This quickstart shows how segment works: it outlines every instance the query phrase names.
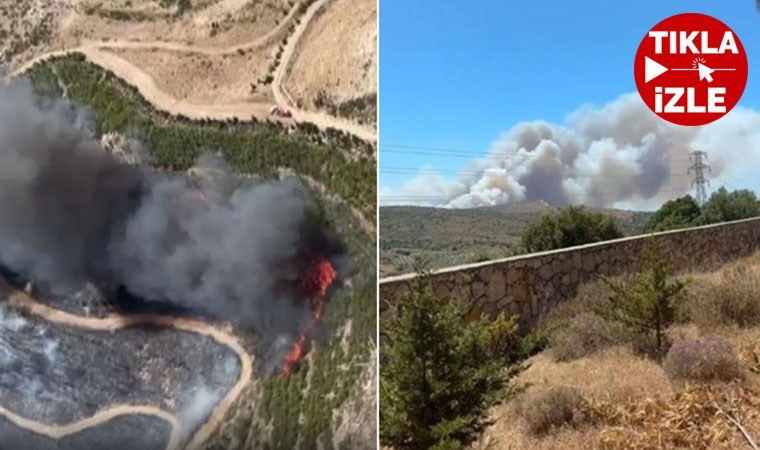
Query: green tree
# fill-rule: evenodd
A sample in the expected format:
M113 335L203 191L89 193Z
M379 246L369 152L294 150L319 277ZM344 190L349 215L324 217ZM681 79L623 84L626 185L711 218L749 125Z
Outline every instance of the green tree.
M399 450L448 450L464 448L482 429L488 408L505 397L507 380L518 372L519 366L508 364L520 352L516 329L516 317L506 320L503 315L494 320L481 319L470 323L464 322L460 309L453 304L437 300L430 291L427 275L418 279L410 294L400 303L401 307L386 324L389 342L382 347L380 374L380 434L382 442Z
M608 307L597 311L603 317L617 321L649 338L644 342L653 342L652 346L645 349L659 358L665 355L667 348L665 332L675 319L676 303L685 286L683 282L672 276L672 271L665 247L656 241L644 248L642 259L642 269L630 280L603 278L604 282L610 287L612 293Z
M663 206L650 217L644 228L644 232L652 232L689 227L695 224L701 212L700 208L695 199L689 195L688 195L666 202Z
M613 217L600 213L591 212L582 207L570 206L557 213L550 213L542 216L538 222L527 229L522 235L522 248L528 252L535 252L551 250L624 237Z
M709 224L743 219L760 216L760 202L754 192L744 189L731 192L727 191L723 186L711 195L708 201L703 205L701 215L698 221L702 224Z

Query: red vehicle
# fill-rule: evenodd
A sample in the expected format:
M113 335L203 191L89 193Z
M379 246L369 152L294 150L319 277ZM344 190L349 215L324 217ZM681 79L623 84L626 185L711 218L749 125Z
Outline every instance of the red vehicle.
M291 118L292 116L292 112L287 109L278 105L274 105L270 110L270 115L275 115L279 117L287 118Z

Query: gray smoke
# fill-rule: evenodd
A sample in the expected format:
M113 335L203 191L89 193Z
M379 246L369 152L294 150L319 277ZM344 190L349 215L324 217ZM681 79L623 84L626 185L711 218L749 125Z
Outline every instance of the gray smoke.
M707 151L713 168L712 177L718 177L734 163L745 164L760 161L760 114L751 110L737 108L721 120L703 127L682 127L669 124L648 110L636 93L624 95L600 108L584 107L569 116L565 126L539 121L518 124L495 143L487 157L471 161L455 181L444 180L433 171L425 171L399 189L386 189L381 192L387 203L414 203L461 208L496 205L519 201L545 201L556 205L579 204L601 207L624 203L632 206L656 203L689 192L690 178L687 173L689 152L696 150Z
M186 179L172 179L136 166L120 163L82 131L83 122L64 103L42 105L26 86L0 87L0 263L17 272L52 283L66 281L104 278L122 284L132 293L146 299L165 301L222 315L252 326L292 331L306 311L294 301L294 289L281 289L281 284L296 283L303 268L298 258L304 248L303 238L315 227L310 214L312 205L305 190L295 180L241 185L224 194L212 190L212 184L204 185L197 191L189 190ZM217 163L214 170L224 169Z

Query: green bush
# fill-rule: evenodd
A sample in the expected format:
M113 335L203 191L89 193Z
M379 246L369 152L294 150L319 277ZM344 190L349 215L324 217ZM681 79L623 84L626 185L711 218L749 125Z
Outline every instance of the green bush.
M571 206L557 213L544 214L535 225L529 226L523 234L521 243L523 248L526 252L538 252L563 248L624 237L613 217L600 213L591 212L582 207Z
M643 261L641 270L630 280L604 278L605 282L612 291L608 306L597 311L604 317L619 322L642 337L643 348L637 349L658 358L662 357L668 346L665 331L676 319L677 302L680 298L685 286L684 282L672 276L672 273L665 248L657 240L644 249L642 257ZM650 337L652 342L648 343Z
M754 192L745 189L728 192L723 186L711 195L709 199L702 207L701 215L698 221L702 224L709 224L750 218L760 216L760 202Z
M707 202L700 207L690 195L666 202L663 206L650 217L644 229L645 232L654 232L743 219L760 216L760 202L753 191L745 190L737 190L730 192L721 187L711 195Z
M587 417L583 411L584 401L578 390L570 387L559 386L536 394L527 394L518 404L518 413L525 421L529 432L536 436L544 435L554 430L567 426L575 427L585 422Z
M690 227L696 224L701 212L700 208L695 199L689 195L677 199L668 201L657 211L650 217L644 228L644 232L653 232Z
M506 381L517 373L515 366L509 367L510 359L521 352L516 332L517 326L515 318L508 320L501 316L496 320L483 319L465 324L459 309L454 304L442 302L433 297L426 275L417 280L412 291L400 304L400 309L385 324L389 342L382 347L380 375L380 435L382 443L398 450L459 449L471 442L482 429L488 408L504 398Z

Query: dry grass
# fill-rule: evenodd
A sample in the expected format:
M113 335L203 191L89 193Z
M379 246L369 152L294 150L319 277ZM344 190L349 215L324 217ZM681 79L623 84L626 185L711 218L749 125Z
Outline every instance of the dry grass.
M678 341L672 346L663 363L663 368L670 377L698 381L730 381L743 378L743 369L732 344L724 339L708 338L699 338Z
M284 83L289 94L306 109L313 109L320 92L337 105L352 99L377 92L377 3L373 0L334 0L327 3L321 12L315 17L299 42L290 68Z
M530 433L535 436L540 436L567 427L576 428L586 422L585 405L583 398L577 389L564 386L556 386L548 390L529 393L520 400L517 405L517 412L524 420Z
M629 349L619 346L601 350L586 357L569 362L556 362L546 351L529 359L529 367L517 377L516 382L530 385L525 396L538 396L558 386L573 388L584 398L603 399L617 404L649 395L668 396L672 394L671 385L666 375L657 364L648 359L637 356ZM526 449L547 450L552 449L587 450L598 434L598 430L590 426L582 426L578 429L566 427L542 437L534 436L520 414L519 402L510 402L497 407L491 412L494 423L486 432L479 445L485 448L522 450Z
M691 449L710 450L746 448L735 424L728 417L738 421L756 436L760 426L760 391L753 387L732 384L723 386L713 385L689 386L682 392L668 398L643 399L620 405L602 401L591 402L590 410L603 425L598 436L597 447L608 450L636 450Z
M696 276L692 281L688 296L681 309L682 318L705 328L710 328L723 325L736 325L742 327L760 326L760 265L750 265L745 261L755 261L750 259L732 265L718 272L710 274Z
M561 449L578 450L733 449L752 448L736 423L740 423L755 442L760 441L760 326L739 321L727 311L753 311L746 300L760 298L760 253L712 273L693 275L692 287L700 295L691 294L686 302L695 305L728 305L716 320L682 324L668 330L672 341L695 340L721 342L708 357L719 356L707 365L718 363L719 372L734 373L743 372L742 378L731 382L711 381L693 385L684 379L671 380L658 362L637 355L630 342L622 345L610 344L608 340L579 342L602 342L591 352L581 351L585 356L565 362L557 361L550 349L531 358L527 369L517 377L516 382L530 384L520 408L519 401L500 405L492 411L493 422L475 448L535 450ZM570 426L556 428L551 433L536 435L533 427L523 419L529 396L540 399L559 386L572 387L583 399L581 409L573 414L585 417L583 422L569 421ZM598 285L582 289L577 303L571 303L552 314L555 323L567 323L582 314L585 308L596 303L603 294ZM702 316L686 316L689 321L697 317L707 318L721 309L714 309ZM702 358L705 351L689 357ZM724 355L733 350L735 358ZM718 298L709 299L708 292ZM558 414L563 420L569 415Z
M223 104L238 104L254 102L271 103L273 98L271 90L259 85L255 91L251 91L251 84L258 85L258 79L265 78L272 46L249 51L243 54L223 55L185 54L163 50L115 50L113 53L133 64L154 79L158 88L175 98L198 104L218 105Z
M502 405L493 410L494 424L489 428L476 448L535 450L562 449L572 450L605 449L613 450L632 449L644 450L665 449L723 449L748 448L736 428L711 402L715 401L720 408L738 417L753 437L760 438L760 392L756 375L740 383L691 385L670 382L664 371L654 361L636 356L629 349L617 347L601 351L588 357L568 363L557 363L543 353L531 359L532 366L518 377L518 381L533 383L526 395L540 396L559 386L572 386L583 397L585 406L574 414L583 416L584 421L575 421L548 434L536 436L531 426L523 419L524 415L518 401ZM734 335L734 342L743 341L749 342L760 335L760 330ZM750 354L739 358L746 364L752 360Z

